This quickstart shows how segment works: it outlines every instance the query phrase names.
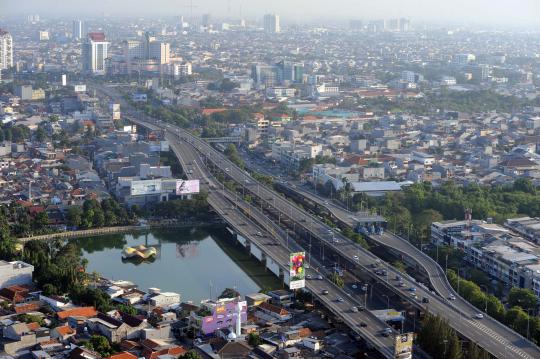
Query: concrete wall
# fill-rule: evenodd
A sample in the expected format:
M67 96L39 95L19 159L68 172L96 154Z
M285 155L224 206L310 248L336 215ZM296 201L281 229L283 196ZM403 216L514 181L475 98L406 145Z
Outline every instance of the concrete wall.
M247 247L249 243L249 241L245 238L240 235L237 234L236 237L239 242L245 247Z
M279 266L280 265L271 258L267 257L266 263L266 267L271 271L277 276L279 277L280 271Z
M251 243L250 249L250 253L255 257L261 261L262 261L263 257L263 253L262 252L256 245L252 244Z

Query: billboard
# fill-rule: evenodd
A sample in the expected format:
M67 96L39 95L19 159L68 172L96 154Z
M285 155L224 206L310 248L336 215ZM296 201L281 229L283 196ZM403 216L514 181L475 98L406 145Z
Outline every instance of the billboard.
M393 321L395 322L404 320L404 312L393 309L384 309L380 310L375 310L371 311L377 318L383 321Z
M199 180L177 180L176 185L176 195L180 195L193 194L199 193L200 189L200 187Z
M412 357L413 343L413 333L406 333L404 334L400 334L395 336L395 358L403 359L407 359Z
M293 289L305 288L305 268L304 264L305 260L305 252L290 253L289 270L290 277L289 288Z
M132 196L140 195L159 194L162 192L162 186L161 179L156 180L142 180L132 181L131 184L130 192Z

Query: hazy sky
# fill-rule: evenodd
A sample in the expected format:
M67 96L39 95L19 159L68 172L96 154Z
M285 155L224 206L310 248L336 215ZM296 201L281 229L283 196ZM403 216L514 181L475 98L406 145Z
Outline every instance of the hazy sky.
M268 12L278 13L285 19L302 21L320 17L338 17L344 19L356 18L369 19L402 16L414 19L445 23L467 22L501 24L523 24L532 25L540 23L540 0L192 0L194 7L193 14L209 13L218 16L224 15L239 16L241 10L244 17L256 17ZM106 12L112 15L164 15L189 14L189 5L191 0L0 0L0 14L26 14L32 12L47 15L54 13L61 15L94 15Z

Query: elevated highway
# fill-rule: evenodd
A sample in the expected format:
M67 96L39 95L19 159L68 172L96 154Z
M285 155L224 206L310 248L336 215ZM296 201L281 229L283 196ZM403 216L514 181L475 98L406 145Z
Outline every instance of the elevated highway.
M444 274L437 270L432 273L433 278L440 277L440 287L433 285L439 294L433 293L426 287L418 285L413 278L402 274L387 263L382 262L375 256L347 238L335 233L326 225L272 190L260 184L246 172L236 166L207 143L184 130L149 118L137 118L133 116L132 120L137 123L166 130L169 136L176 136L178 144L182 143L188 146L177 154L180 158L184 157L188 147L197 151L199 155L241 186L245 191L276 211L281 218L287 219L288 226L292 226L293 232L308 233L313 238L330 247L351 265L357 267L370 274L372 278L385 286L403 298L407 298L416 306L442 316L448 320L449 324L464 336L477 343L494 356L502 358L540 358L540 349L535 345L518 334L489 317L482 320L473 319L477 310L461 299L454 302L447 299L445 295L453 292L445 278ZM381 277L374 273L372 266L385 267L386 275ZM219 196L219 191L212 191L209 200L213 206L221 206L213 196ZM393 278L399 275L405 286L399 288ZM380 241L396 240L382 234ZM411 288L415 288L413 299ZM262 221L272 221L268 217ZM355 302L347 302L348 306ZM428 261L426 257L421 262ZM227 215L223 213L225 220Z

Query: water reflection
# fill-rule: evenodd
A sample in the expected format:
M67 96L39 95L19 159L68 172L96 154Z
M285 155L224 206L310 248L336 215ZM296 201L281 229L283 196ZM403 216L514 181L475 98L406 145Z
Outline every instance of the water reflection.
M181 294L183 300L192 300L197 302L210 296L209 288L212 288L214 297L227 287L235 287L243 294L256 292L263 288L281 288L281 282L254 259L239 245L235 245L226 230L215 230L193 229L191 230L163 230L125 234L119 234L87 238L80 238L71 240L82 248L85 257L89 260L88 271L96 271L109 278L131 280L143 290L153 287L158 287L165 291L175 291ZM157 247L157 256L152 260L122 260L121 252L125 245L134 246L141 245Z

